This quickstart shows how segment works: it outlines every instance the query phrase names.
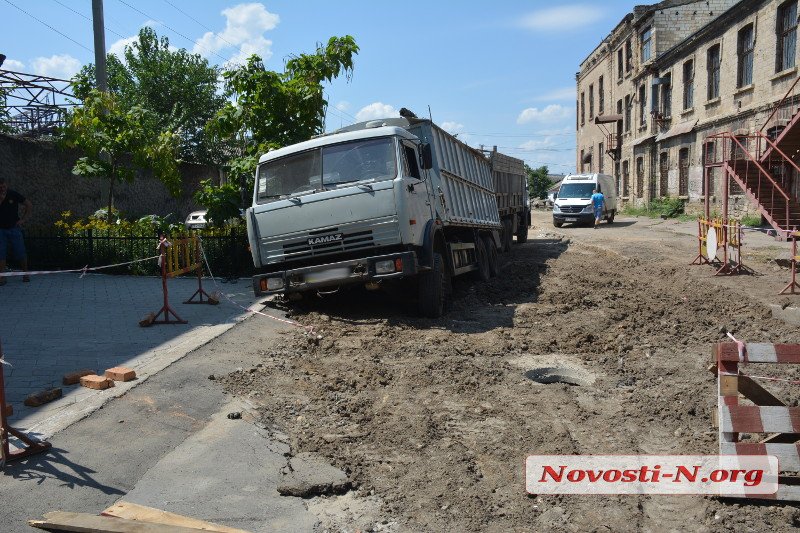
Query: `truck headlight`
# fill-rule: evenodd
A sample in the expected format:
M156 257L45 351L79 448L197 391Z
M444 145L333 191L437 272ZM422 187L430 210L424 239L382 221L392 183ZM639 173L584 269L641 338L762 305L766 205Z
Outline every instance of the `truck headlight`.
M267 290L271 291L275 290L279 290L284 288L284 281L282 277L273 277L271 278L267 278Z
M395 272L395 261L390 259L391 260L383 260L375 262L375 270L376 274L387 274Z
M586 205L582 211L584 213L593 213L593 207L591 203L587 205Z
M561 211L558 205L556 204L554 204L553 207L553 212L556 213L560 213Z

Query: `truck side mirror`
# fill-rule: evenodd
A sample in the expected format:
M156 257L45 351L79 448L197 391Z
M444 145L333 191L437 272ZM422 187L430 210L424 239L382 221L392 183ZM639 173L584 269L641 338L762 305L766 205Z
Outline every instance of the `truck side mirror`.
M420 146L420 167L425 170L432 168L432 156L431 145L428 143L421 143Z

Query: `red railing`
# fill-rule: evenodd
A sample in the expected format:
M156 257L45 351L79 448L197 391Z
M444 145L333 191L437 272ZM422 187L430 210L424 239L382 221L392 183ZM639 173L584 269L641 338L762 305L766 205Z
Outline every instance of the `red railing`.
M762 126L758 133L765 133L769 136L771 131L777 131L775 128L782 126L792 118L797 111L797 108L800 103L800 88L797 83L800 82L800 77L797 77L783 97L774 108L772 112Z
M784 154L768 139L761 133L736 136L729 132L724 132L709 136L706 141L706 166L722 166L724 171L732 177L737 178L747 193L753 196L768 219L782 229L790 229L791 198L765 167L757 160L767 142L772 147L772 151L785 158ZM723 195L728 197L727 184L728 175L725 175L726 185Z

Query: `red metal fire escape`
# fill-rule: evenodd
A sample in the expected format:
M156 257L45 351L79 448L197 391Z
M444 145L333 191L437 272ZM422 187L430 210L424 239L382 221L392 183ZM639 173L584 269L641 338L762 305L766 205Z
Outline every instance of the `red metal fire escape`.
M770 225L778 231L778 236L785 235L785 231L800 229L800 203L796 195L795 181L800 179L800 125L800 93L797 78L760 129L753 133L724 132L708 136L704 147L706 206L706 214L709 214L710 178L712 168L721 168L722 178L723 216L727 217L729 192L728 188L729 178L739 185L745 195L758 209Z

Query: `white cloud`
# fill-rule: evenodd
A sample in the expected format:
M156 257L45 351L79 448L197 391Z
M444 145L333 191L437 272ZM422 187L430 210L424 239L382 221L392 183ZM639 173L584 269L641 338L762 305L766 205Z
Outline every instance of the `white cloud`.
M341 101L336 104L335 108L340 111L347 111L350 109L351 105L349 102L345 101Z
M398 116L398 111L391 105L380 102L375 102L368 105L359 110L356 114L356 120L360 122L363 121L379 119L383 118L396 117Z
M446 121L441 124L441 128L453 135L463 132L464 128L464 125L456 122L450 121Z
M556 89L532 98L533 101L562 101L566 100L573 101L576 99L576 89L575 85L570 87L565 87Z
M572 110L557 104L552 104L541 109L534 107L524 109L517 118L517 124L524 124L534 122L553 122L565 119L570 116Z
M6 59L3 64L1 68L5 70L20 72L24 72L25 66L23 62L12 59Z
M603 10L595 5L583 4L573 4L560 6L539 10L522 17L520 25L525 28L534 30L551 32L578 29L593 24L602 18L604 14Z
M126 38L120 39L114 42L108 49L108 53L116 55L119 59L124 61L124 56L125 48L138 41L138 35L134 35Z
M240 63L245 62L250 55L257 54L265 61L272 56L271 48L272 42L263 36L266 31L274 29L280 21L279 16L268 11L262 3L247 3L238 5L225 9L221 13L226 19L226 28L219 32L207 32L195 42L193 51L207 57L215 53L232 48L238 49L231 62Z
M50 57L38 57L31 61L31 66L33 73L40 75L64 79L69 79L80 70L81 64L79 60L67 54L61 55L54 55Z

